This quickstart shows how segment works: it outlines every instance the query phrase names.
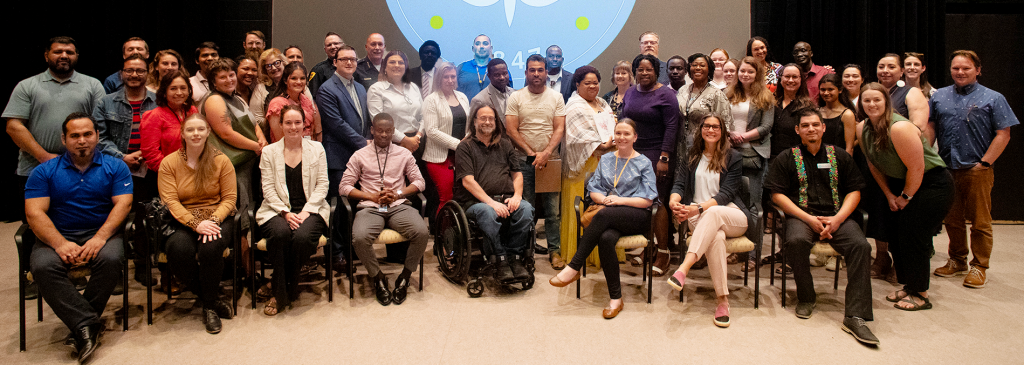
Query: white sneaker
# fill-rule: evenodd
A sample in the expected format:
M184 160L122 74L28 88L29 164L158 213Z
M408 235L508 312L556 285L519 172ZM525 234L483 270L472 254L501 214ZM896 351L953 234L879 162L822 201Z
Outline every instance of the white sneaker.
M828 258L827 262L825 265L825 269L829 271L836 271L837 269L837 262L840 269L845 266L844 260L838 260L837 257L833 256Z
M819 257L816 255L812 254L809 259L809 262L810 266L815 267L820 267L826 265L828 257Z

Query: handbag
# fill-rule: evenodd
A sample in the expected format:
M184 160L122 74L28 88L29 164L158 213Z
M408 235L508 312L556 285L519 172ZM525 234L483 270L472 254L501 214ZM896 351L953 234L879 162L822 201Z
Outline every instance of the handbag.
M590 204L587 208L581 215L580 219L581 223L584 228L588 227L596 214L606 206L598 204Z
M171 223L176 220L170 213L168 209L159 198L155 197L150 201L143 204L146 214L144 220L150 242L153 247L157 248L157 252L163 252L167 238L175 232L175 228Z

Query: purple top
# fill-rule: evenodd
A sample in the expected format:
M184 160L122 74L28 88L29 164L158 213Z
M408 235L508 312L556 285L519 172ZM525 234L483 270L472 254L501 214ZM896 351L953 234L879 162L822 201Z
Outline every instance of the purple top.
M634 145L634 149L640 152L655 150L670 153L675 152L679 115L679 109L675 91L671 87L663 86L653 91L645 92L638 91L636 84L627 90L623 98L622 117L631 119L636 123L638 138Z

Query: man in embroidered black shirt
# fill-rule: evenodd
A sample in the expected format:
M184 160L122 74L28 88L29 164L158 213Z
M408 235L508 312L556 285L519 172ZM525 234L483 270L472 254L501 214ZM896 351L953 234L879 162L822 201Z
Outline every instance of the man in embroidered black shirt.
M786 260L793 269L799 302L795 310L797 318L810 318L816 298L809 266L810 249L816 241L825 241L846 258L848 266L845 304L846 308L843 329L865 344L876 345L880 343L864 322L873 320L869 269L870 259L870 247L858 224L849 219L860 201L860 190L866 185L852 157L841 148L821 143L821 138L825 130L820 113L813 109L806 109L797 113L800 119L795 131L801 138L801 145L780 153L770 167L765 186L771 191L772 202L786 214L785 230Z

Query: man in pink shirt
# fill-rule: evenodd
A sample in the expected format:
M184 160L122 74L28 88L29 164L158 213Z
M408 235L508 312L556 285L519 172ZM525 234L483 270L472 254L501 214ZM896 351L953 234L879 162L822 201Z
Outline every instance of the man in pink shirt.
M373 143L356 151L349 160L340 184L339 194L360 201L352 228L353 248L374 282L376 298L380 304L386 306L392 303L399 305L405 301L411 273L415 270L426 248L428 237L428 231L423 219L415 208L405 204L406 198L424 189L425 183L411 152L390 142L395 129L393 119L388 113L381 113L373 118L371 131ZM394 292L390 290L385 276L379 269L377 258L372 246L378 236L386 228L392 229L410 241L405 261L405 267L395 282ZM356 183L360 184L360 189L355 188ZM406 179L412 183L406 186Z
M827 74L835 73L834 69L830 66L823 66L814 64L812 60L813 52L811 45L802 41L795 44L793 50L793 55L794 61L799 67L806 81L806 85L811 101L816 103L818 98L819 91L818 84L822 77Z

